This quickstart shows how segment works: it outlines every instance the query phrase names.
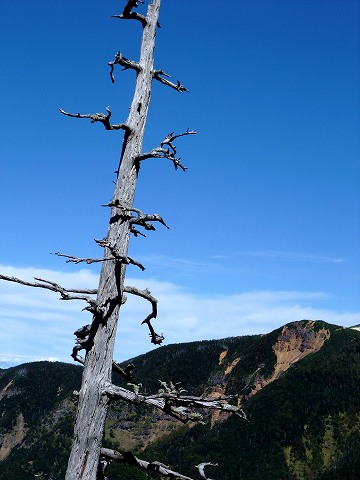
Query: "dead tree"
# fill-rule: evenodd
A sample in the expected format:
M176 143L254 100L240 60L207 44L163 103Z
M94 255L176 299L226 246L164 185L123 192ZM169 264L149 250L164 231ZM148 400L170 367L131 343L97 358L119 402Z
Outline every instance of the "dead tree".
M149 302L152 310L142 323L147 324L152 344L159 345L164 339L163 335L156 333L151 322L157 315L157 301L148 290L140 290L125 285L126 266L130 264L143 270L144 266L128 256L129 239L131 235L143 235L143 230L155 230L153 223L157 222L168 228L165 222L159 214L148 214L133 206L133 200L141 162L151 158L163 158L171 161L176 169L186 170L177 156L176 139L182 136L192 135L197 132L188 129L181 134L169 133L158 145L148 152L142 152L143 135L149 107L153 79L156 80L180 93L189 91L178 81L174 84L162 69L154 69L153 54L161 0L152 0L145 15L141 14L135 9L144 1L128 0L121 14L113 17L125 20L135 20L142 25L142 36L139 61L128 60L119 50L109 63L111 81L115 83L115 70L118 66L136 71L136 86L128 117L124 123L112 124L110 107L106 108L107 113L75 114L60 110L66 116L90 119L92 123L102 123L107 130L123 130L124 137L116 184L112 200L103 205L111 209L108 233L104 239L96 241L105 252L100 259L74 257L57 252L56 255L66 258L68 262L103 263L97 290L68 289L48 280L38 279L34 282L26 282L16 278L0 276L1 279L58 292L63 300L79 299L86 302L86 309L92 313L92 323L76 330L76 344L72 353L73 358L84 365L81 390L78 395L78 405L73 444L67 469L66 480L92 480L104 478L103 468L106 461L119 461L174 478L190 479L158 462L151 463L138 459L130 452L118 452L101 448L105 421L110 402L119 399L138 404L142 403L158 408L184 422L195 421L202 417L199 413L194 413L196 409L216 409L234 413L244 419L244 413L239 407L229 404L229 397L211 398L186 396L178 386L164 384L165 388L153 395L147 396L140 394L135 384L133 391L111 384L112 370L116 369L129 381L132 377L132 365L123 370L113 360L113 353L120 308L126 300L126 294L139 296ZM205 478L205 463L198 466L200 475ZM79 355L82 350L86 352L84 358Z

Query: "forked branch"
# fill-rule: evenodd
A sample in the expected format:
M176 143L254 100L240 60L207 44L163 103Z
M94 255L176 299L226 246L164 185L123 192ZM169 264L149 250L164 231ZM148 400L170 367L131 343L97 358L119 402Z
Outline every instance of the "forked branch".
M196 134L198 133L194 130L189 131L189 127L185 132L175 135L174 136L174 132L170 132L161 143L159 147L164 147L162 146L167 145L170 147L174 154L176 153L176 147L171 143L175 140L180 137L190 135Z
M138 169L140 162L149 158L166 158L173 162L175 169L181 168L184 172L188 169L182 165L180 161L181 159L176 157L176 147L173 143L177 138L188 135L192 135L198 133L194 130L190 130L188 128L185 132L175 135L174 136L174 132L169 133L165 138L160 144L159 146L146 153L142 153L135 158L135 166L136 164ZM163 148L166 146L168 148Z
M77 118L86 118L91 119L91 123L99 122L103 124L106 130L117 130L122 129L129 132L129 127L125 124L116 124L110 125L110 118L112 113L109 106L106 107L107 115L102 113L86 114L79 114L81 113L74 114L66 112L60 108L59 110L62 114L70 117Z

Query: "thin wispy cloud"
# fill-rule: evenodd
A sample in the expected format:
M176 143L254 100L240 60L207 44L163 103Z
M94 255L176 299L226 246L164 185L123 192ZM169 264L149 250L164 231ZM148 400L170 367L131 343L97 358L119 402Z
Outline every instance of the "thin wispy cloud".
M158 318L153 322L156 332L164 334L166 344L253 334L267 333L289 322L304 319L321 319L328 322L344 326L351 326L360 323L360 312L335 310L325 306L331 298L327 292L310 291L260 290L217 295L199 294L188 291L185 287L174 283L151 279L140 279L128 278L126 283L142 289L148 288L158 300ZM0 363L8 362L19 363L41 359L55 359L63 361L71 361L70 356L74 342L73 331L91 321L91 315L87 312L82 312L83 302L77 301L59 301L56 293L0 281L0 321L1 325L0 338ZM115 353L116 360L125 360L155 348L150 343L147 327L140 322L149 314L151 307L147 301L128 295L128 300L121 311ZM28 279L39 276L57 282L62 285L80 288L96 288L98 275L86 269L71 273L31 268L26 269L0 266L0 271L5 274Z
M265 263L265 260L276 261L283 263L289 263L324 264L344 264L347 259L340 257L335 257L309 253L305 252L298 252L274 250L245 250L231 253L192 258L185 258L161 255L140 256L139 259L143 264L155 271L166 269L170 269L175 273L184 277L200 273L217 273L222 274L226 273L245 272L247 268L251 268L248 263L246 269L241 259L249 260L254 259L264 259L264 268L268 268L268 264Z
M340 257L336 257L326 256L318 254L314 254L303 252L282 251L272 250L258 251L240 251L236 253L236 255L246 257L257 257L275 259L300 262L325 263L330 263L334 264L339 263L344 263L346 260Z
M139 259L145 264L149 267L156 268L169 268L174 269L183 273L188 272L194 273L192 272L216 271L222 268L221 261L214 257L208 258L204 257L199 259L189 258L185 258L161 255L149 255L147 256L140 256Z

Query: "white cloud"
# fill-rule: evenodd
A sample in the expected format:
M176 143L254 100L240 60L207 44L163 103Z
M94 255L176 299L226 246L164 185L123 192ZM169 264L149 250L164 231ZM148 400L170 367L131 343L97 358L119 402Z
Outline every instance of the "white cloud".
M185 288L175 284L152 279L148 280L129 279L125 282L141 289L148 288L158 300L158 317L153 323L155 330L165 335L165 344L251 334L266 333L288 322L304 319L321 319L328 322L344 326L351 326L360 323L360 312L337 311L321 306L328 301L328 294L321 292L291 291L258 291L242 292L232 295L200 295L189 292ZM51 359L71 362L70 355L74 342L73 331L91 321L90 313L81 311L85 303L78 301L59 301L56 293L0 281L0 342L1 346L0 365L5 362L20 363L42 359ZM151 308L148 302L137 297L128 296L128 300L121 312L115 354L116 360L123 360L143 353L153 348L150 343L146 325L141 325L142 320L147 316ZM19 268L0 266L0 273L29 280L36 276L57 282L65 287L82 288L96 288L98 277L92 271L84 269L72 273L30 268Z

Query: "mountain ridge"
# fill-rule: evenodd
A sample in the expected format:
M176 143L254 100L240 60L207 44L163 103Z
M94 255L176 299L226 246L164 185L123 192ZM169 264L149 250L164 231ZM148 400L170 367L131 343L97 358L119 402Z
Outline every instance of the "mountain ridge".
M335 473L348 468L346 479L351 477L352 463L358 467L355 445L360 445L360 409L359 400L360 332L317 321L302 320L285 325L268 334L168 345L128 361L136 365L134 382L141 382L143 393L155 393L160 387L159 381L178 382L191 394L214 396L234 393L250 419L247 424L222 413L208 415L206 424L189 428L158 412L121 403L113 405L107 420L105 441L108 446L122 450L132 449L150 460L165 461L179 467L179 471L197 476L190 468L203 461L219 462L221 471L208 470L212 477L228 480L242 478L295 479L336 478ZM76 408L76 399L71 393L80 387L81 367L62 363L36 362L0 371L0 460L0 477L24 480L34 475L51 475L54 480L62 479L72 435L72 424ZM108 479L132 478L132 473L113 464L109 467ZM142 472L136 472L136 478L143 479ZM115 382L124 382L115 376Z

